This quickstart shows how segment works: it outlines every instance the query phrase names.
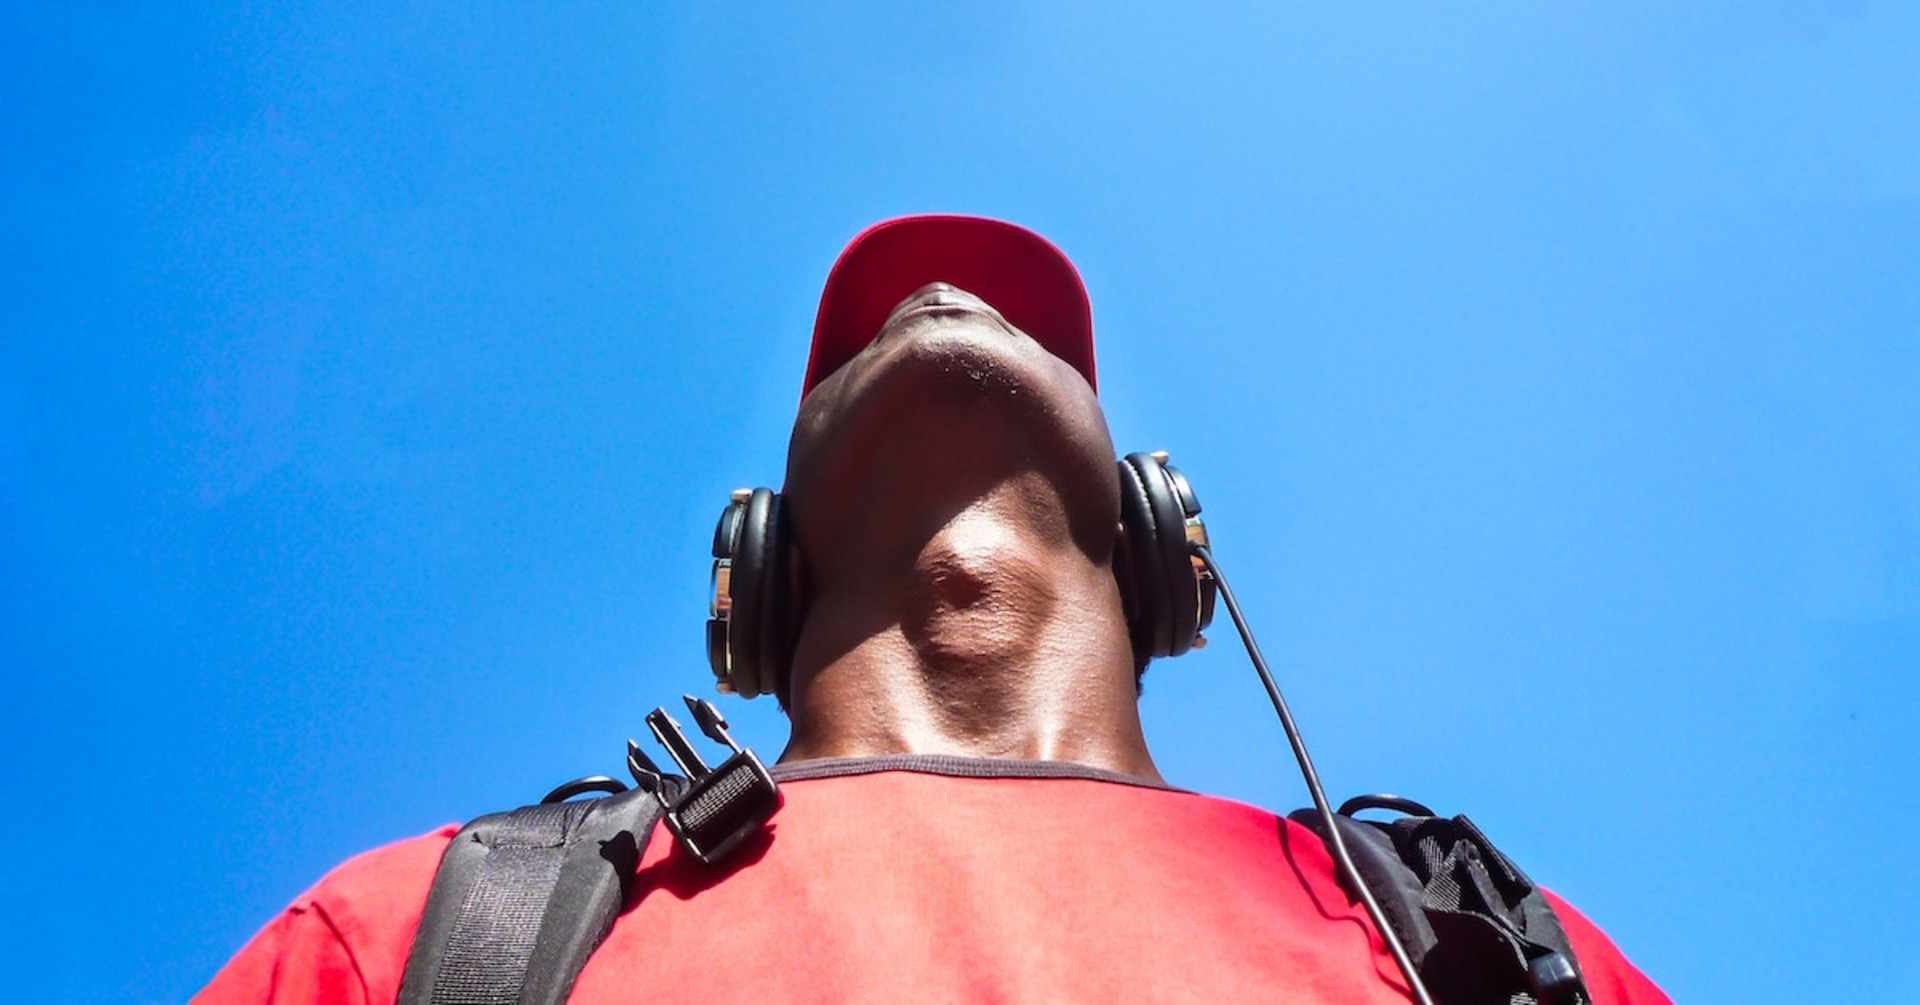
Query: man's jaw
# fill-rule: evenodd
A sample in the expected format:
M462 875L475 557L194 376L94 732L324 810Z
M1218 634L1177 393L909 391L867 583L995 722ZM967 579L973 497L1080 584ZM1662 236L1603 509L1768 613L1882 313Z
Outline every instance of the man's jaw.
M802 404L790 447L786 491L804 548L874 547L883 539L910 556L949 518L1011 480L1035 474L1047 483L1083 551L1105 556L1118 508L1113 450L1096 396L1079 372L966 292L932 284L900 303L874 343L817 386Z

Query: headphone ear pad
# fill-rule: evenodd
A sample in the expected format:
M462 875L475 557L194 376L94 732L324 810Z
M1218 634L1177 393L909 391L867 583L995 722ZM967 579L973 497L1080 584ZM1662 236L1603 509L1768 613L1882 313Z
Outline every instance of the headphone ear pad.
M778 494L770 493L768 513L762 544L760 591L762 600L760 615L759 684L761 693L773 693L785 708L795 630L797 626L790 570L792 552L784 499Z
M1212 598L1189 551L1188 521L1200 514L1199 502L1180 474L1167 463L1165 454L1133 453L1121 460L1123 522L1127 523L1141 595L1154 598L1151 656L1179 656L1188 651L1211 617ZM1150 609L1143 604L1143 615Z
M1123 570L1116 563L1116 571L1124 571L1127 581L1122 584L1122 593L1134 600L1134 608L1129 628L1136 655L1154 658L1170 655L1172 649L1170 603L1166 587L1167 577L1164 553L1156 535L1153 504L1135 459L1147 456L1136 453L1117 462L1121 504L1121 521L1131 555Z

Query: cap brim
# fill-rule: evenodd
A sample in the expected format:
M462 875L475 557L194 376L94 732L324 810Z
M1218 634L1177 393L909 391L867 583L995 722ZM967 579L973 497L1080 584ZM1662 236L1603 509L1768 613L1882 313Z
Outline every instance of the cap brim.
M833 266L821 295L802 397L872 342L894 307L928 282L945 282L982 298L1012 323L1076 369L1096 389L1090 304L1080 275L1065 254L1046 239L1022 227L992 219L949 215L927 215L893 219L874 225L853 239Z

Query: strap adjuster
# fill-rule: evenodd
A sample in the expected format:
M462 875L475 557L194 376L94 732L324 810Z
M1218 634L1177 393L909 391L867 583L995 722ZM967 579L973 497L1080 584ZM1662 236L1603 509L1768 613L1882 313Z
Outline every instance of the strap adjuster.
M724 860L776 813L783 799L768 769L752 751L742 748L729 734L726 721L712 702L690 696L682 696L700 729L708 738L727 747L732 754L716 768L709 768L693 749L679 723L660 707L646 716L647 725L690 782L677 795L635 745L629 741L629 767L640 784L657 795L666 809L664 821L680 846L701 863L711 865Z

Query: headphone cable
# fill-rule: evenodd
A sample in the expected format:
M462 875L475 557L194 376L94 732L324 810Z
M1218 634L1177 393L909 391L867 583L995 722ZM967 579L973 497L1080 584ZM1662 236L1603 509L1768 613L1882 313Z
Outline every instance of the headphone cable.
M1315 806L1325 826L1328 840L1340 870L1354 888L1421 1005L1435 1005L1407 952L1353 861L1306 747L1288 706L1265 661L1244 618L1231 589L1207 546L1198 542L1189 542L1189 552L1202 562L1214 580L1258 674L1279 717Z

